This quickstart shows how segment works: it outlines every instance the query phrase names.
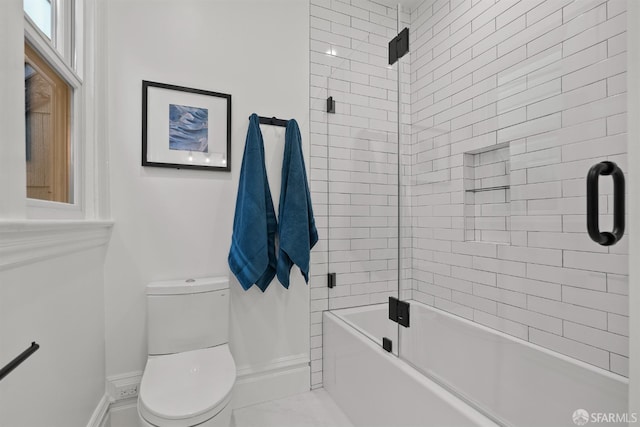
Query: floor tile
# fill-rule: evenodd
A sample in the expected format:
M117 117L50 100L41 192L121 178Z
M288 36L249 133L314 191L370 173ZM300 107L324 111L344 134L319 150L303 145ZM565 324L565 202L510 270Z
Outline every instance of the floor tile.
M324 389L319 389L280 399L234 410L233 415L232 426L237 427L353 427L353 425Z

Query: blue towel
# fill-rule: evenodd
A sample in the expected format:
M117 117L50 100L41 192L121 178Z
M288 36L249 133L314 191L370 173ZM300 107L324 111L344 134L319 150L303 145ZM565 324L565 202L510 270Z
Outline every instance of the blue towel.
M318 236L315 224L301 144L301 135L296 119L288 120L286 129L281 188L279 207L278 229L279 235L279 255L277 265L277 278L285 288L289 287L290 270L294 264L299 267L307 283L310 263L310 251L318 240Z
M260 129L258 116L254 113L249 118L250 122L246 139L239 184L235 212L232 240L228 261L230 268L244 289L248 290L254 283L264 292L276 274L276 265L275 240L277 229L276 217L266 172L263 137Z

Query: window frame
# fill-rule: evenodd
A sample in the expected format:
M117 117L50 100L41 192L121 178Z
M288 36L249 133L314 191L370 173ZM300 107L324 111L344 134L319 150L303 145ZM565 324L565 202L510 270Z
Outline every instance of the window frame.
M52 0L52 36L51 40L44 34L24 11L24 41L70 86L72 92L70 98L70 151L69 174L69 192L72 203L67 203L26 198L26 217L34 219L83 219L86 215L83 158L87 142L85 136L85 82L83 75L84 54L83 49L83 2L74 0Z

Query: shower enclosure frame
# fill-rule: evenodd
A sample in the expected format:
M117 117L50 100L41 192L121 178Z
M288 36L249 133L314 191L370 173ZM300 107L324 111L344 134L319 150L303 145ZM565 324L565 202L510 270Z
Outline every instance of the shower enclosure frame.
M634 173L629 173L629 220L630 224L628 236L630 240L629 257L633 260L639 259L640 255L640 174L638 170L640 163L640 25L640 2L627 0L627 63L628 115L628 153L630 165L636 165ZM630 262L629 271L629 321L630 325L629 342L630 351L629 364L629 412L640 414L640 262Z
M628 118L628 155L629 165L640 165L640 147L631 141L640 141L640 120L634 119L640 117L640 41L640 29L636 27L640 19L640 6L637 2L629 1L627 9L627 59L628 63L627 78L628 107L627 112ZM629 413L635 412L640 414L640 290L638 286L640 282L640 263L629 262L629 321L630 325L629 338L630 353L629 358ZM636 189L640 188L640 174L629 173L627 183L629 188L627 200L629 214L628 218L629 226L627 232L630 246L629 251L629 259L636 259L640 253L640 233L636 232L640 227L640 197ZM400 210L402 205L400 201L402 195L398 179L398 241L402 237L400 221L402 217ZM400 260L401 244L398 243L398 298L401 298L401 269ZM398 108L398 139L401 135L400 108ZM401 82L399 76L397 82L399 99ZM398 166L401 167L401 158L398 153ZM400 139L398 143L398 150L400 150ZM400 333L397 339L401 340Z

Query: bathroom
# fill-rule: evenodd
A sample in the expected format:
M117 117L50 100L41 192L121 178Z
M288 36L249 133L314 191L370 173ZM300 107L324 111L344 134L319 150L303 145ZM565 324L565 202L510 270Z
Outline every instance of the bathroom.
M639 140L638 120L625 120L640 113L638 35L639 5L634 0L431 0L402 2L359 0L131 0L39 1L56 7L62 17L75 14L77 40L60 45L82 79L64 74L80 91L73 138L73 203L42 202L26 196L24 73L25 39L42 54L47 48L20 0L0 1L1 98L0 189L0 367L37 341L41 347L0 382L0 425L10 427L71 426L138 427L137 397L147 360L147 284L158 281L227 277L229 290L228 343L236 368L232 423L238 427L252 425L372 425L357 402L344 397L359 394L378 404L364 407L384 425L524 425L417 363L422 356L429 360L427 332L417 323L427 305L445 317L503 340L561 361L559 365L542 364L557 377L593 373L593 381L612 381L625 397L615 400L629 426L640 409L640 299L637 264L627 260L638 251L636 177L628 172L639 156L631 141ZM243 289L229 269L228 257L247 128L250 114L298 121L319 240L312 250L309 284L295 267L287 290L275 278L266 290ZM143 80L231 95L229 172L141 166ZM411 384L435 390L468 418L422 416L427 401L375 396L338 388L336 369L338 334L388 365L384 373L415 371ZM584 182L590 167L608 159L625 171L627 224L622 240L609 248L592 241L587 233ZM353 309L352 320L391 297L410 302L411 324L409 329L380 317L382 335L360 327L338 311ZM280 193L285 128L262 124L267 175L276 212ZM609 177L601 178L601 230L612 230L615 199ZM452 366L461 353L474 363L470 381L479 383L486 371L479 348L459 349L450 355ZM409 52L389 66L388 42L409 27ZM539 394L526 401L502 404L525 416L548 410ZM566 419L546 425L575 425L571 415L579 408L598 414L585 405L565 404ZM386 422L394 412L418 416L421 421ZM497 372L485 389L496 390L509 382ZM363 359L360 364L372 380L383 373ZM389 385L387 393L401 397L404 386ZM473 217L491 207L502 215ZM491 151L500 160L483 169ZM328 273L335 273L335 287L328 288ZM383 350L382 336L390 340L391 352ZM335 113L326 112L330 96ZM494 78L494 86L476 85ZM486 177L501 183L484 185ZM536 359L528 353L517 360Z

